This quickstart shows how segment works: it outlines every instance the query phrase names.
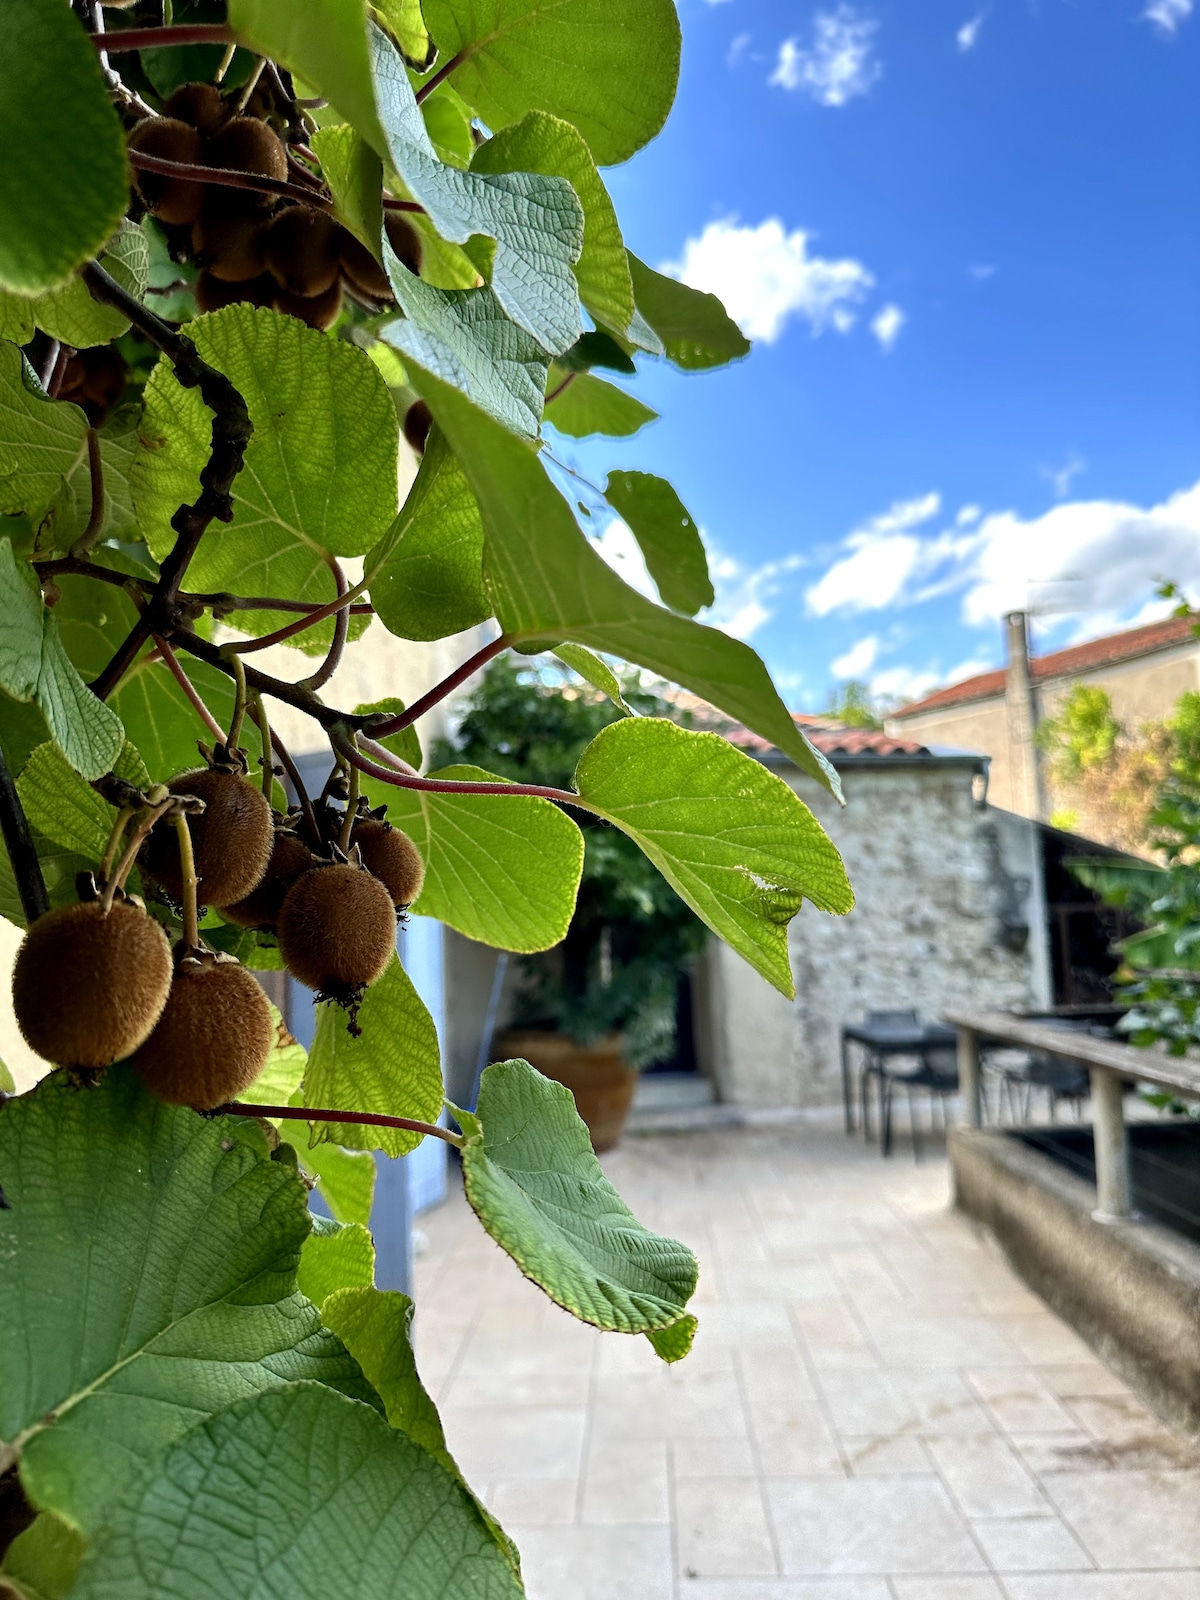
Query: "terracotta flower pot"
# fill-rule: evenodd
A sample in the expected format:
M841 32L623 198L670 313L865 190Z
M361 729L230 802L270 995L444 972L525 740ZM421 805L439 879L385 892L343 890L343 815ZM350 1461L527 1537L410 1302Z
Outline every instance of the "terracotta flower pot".
M566 1035L542 1030L515 1030L504 1033L496 1043L505 1058L523 1058L548 1078L564 1084L574 1096L579 1115L588 1127L594 1150L598 1153L611 1149L618 1143L631 1107L638 1075L623 1059L621 1035L611 1033L587 1048L576 1044Z

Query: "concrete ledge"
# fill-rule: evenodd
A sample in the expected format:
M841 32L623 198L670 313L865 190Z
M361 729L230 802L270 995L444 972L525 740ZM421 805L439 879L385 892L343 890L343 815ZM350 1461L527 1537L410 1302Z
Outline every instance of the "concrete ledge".
M1016 1272L1160 1415L1189 1433L1200 1434L1200 1247L1153 1222L1105 1224L1094 1221L1095 1190L1044 1155L999 1132L959 1129L950 1133L949 1146L955 1205L991 1231Z

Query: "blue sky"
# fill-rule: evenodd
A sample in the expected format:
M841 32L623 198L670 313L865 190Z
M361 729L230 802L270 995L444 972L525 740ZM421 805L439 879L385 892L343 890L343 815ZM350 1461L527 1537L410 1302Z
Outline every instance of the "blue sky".
M1153 615L1154 578L1168 574L1200 592L1200 95L1200 13L1191 0L931 0L815 5L765 0L679 0L685 45L680 95L666 132L630 164L607 174L630 246L651 263L720 293L756 343L750 359L721 373L684 377L656 367L636 387L664 416L632 441L608 441L565 452L593 475L620 464L670 476L704 531L720 589L713 616L759 648L796 709L820 709L838 677L854 676L902 699L1001 660L1000 614L1030 602L1038 647L1052 647ZM621 529L606 540L620 556Z

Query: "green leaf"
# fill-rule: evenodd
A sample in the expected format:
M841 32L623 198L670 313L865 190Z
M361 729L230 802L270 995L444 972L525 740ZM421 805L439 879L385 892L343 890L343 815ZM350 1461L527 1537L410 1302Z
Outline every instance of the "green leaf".
M696 1318L689 1314L664 1329L648 1331L646 1335L655 1351L664 1361L671 1363L684 1359L690 1352L698 1326Z
M476 1600L522 1600L520 1584L482 1526L464 1491L441 1464L373 1411L318 1385L297 1384L235 1405L197 1428L117 1508L84 1565L73 1600L209 1600L257 1600L271 1593L312 1599L352 1595L367 1600L434 1600L457 1595Z
M298 1287L305 1296L320 1308L330 1295L340 1290L370 1285L373 1281L375 1256L371 1235L365 1226L357 1224L342 1225L315 1217L313 1229L302 1248L298 1276Z
M15 1083L11 1071L4 1062L0 1059L0 1093L11 1095L15 1093Z
M465 170L471 163L471 158L476 148L471 126L471 111L446 82L421 104L421 112L428 133L436 153L442 161Z
M107 1520L110 1505L152 1460L195 1424L243 1395L308 1376L370 1397L361 1375L294 1285L297 1262L310 1225L304 1188L294 1172L268 1159L263 1132L243 1118L207 1119L153 1100L127 1068L116 1067L96 1089L82 1093L57 1072L0 1112L0 1169L9 1206L0 1211L0 1437L19 1455L22 1483L35 1505L56 1511L91 1535Z
M689 732L664 719L637 717L609 725L585 749L575 775L576 788L587 804L631 836L698 916L788 998L795 994L787 941L787 925L806 898L823 911L847 913L854 901L838 851L790 785L716 734Z
M652 1233L639 1224L602 1172L569 1089L540 1076L526 1061L512 1060L487 1067L482 1076L476 1118L482 1133L469 1132L461 1154L466 1195L488 1233L555 1302L585 1322L606 1330L635 1333L667 1328L680 1319L697 1283L697 1266L691 1251L678 1242Z
M350 1151L328 1141L298 1151L301 1168L317 1182L319 1192L337 1221L345 1223L357 1222L367 1226L370 1222L375 1176L375 1162L372 1154L364 1151Z
M544 472L536 454L444 382L414 364L409 378L429 403L464 468L480 507L486 533L485 580L504 633L518 639L569 640L641 665L689 689L760 734L836 794L841 794L833 767L806 740L781 701L760 658L747 644L655 606L622 581L582 534L567 504Z
M240 1099L250 1104L265 1105L286 1105L299 1090L307 1065L307 1051L289 1032L278 1009L270 1003L272 1019L275 1026L276 1038L267 1062L259 1076L251 1086L241 1094Z
M211 742L212 737L163 663L147 663L143 657L128 674L110 700L130 738L142 755L153 782L162 782L197 764L197 741ZM187 675L220 724L227 727L232 712L234 695L232 680L215 669L195 660L186 660Z
M110 832L116 820L116 811L87 783L77 775L54 743L46 743L35 749L17 779L17 790L32 828L49 840L96 863L102 858ZM113 769L118 775L142 788L148 785L148 774L132 744L126 741Z
M461 171L438 160L401 57L385 34L372 24L370 34L377 101L392 163L414 200L422 205L442 238L464 246L477 234L496 241L489 275L491 290L506 315L552 356L568 349L580 333L579 293L572 271L583 244L584 232L581 204L567 178L505 169L494 174Z
M310 141L321 163L322 171L330 189L339 219L378 257L382 225L382 169L379 156L349 123L317 129Z
M609 474L604 497L632 531L664 604L689 616L714 603L715 595L708 570L707 557L698 528L670 483L649 473L620 471Z
M87 420L82 410L72 404L50 401L18 347L10 343L0 345L0 514L27 514L35 524L60 491L64 479L82 464L85 473Z
M636 302L639 311L662 342L668 359L683 370L704 370L744 357L751 345L714 295L700 291L651 269L630 252L629 259Z
M633 715L632 710L624 700L620 681L610 667L599 657L582 646L569 643L557 645L553 653L568 667L607 697L627 715Z
M333 1293L321 1306L323 1319L346 1345L383 1401L388 1422L439 1462L465 1488L490 1536L495 1540L516 1576L520 1576L520 1563L515 1547L469 1489L447 1447L439 1415L418 1374L411 1342L413 1301L400 1292L360 1286Z
M587 372L570 374L570 382L563 382L567 375L556 365L550 369L548 394L553 395L558 388L557 397L547 402L544 419L561 433L576 438L597 434L619 437L632 436L648 423L657 420L659 414L625 391Z
M32 571L26 564L17 561L10 539L0 539L0 614L4 619L4 626L0 633L0 686L15 699L25 702L32 700L37 692L41 670L44 609Z
M368 0L368 12L375 22L389 33L408 62L419 71L428 65L434 49L424 22L420 0Z
M70 1591L86 1548L85 1538L66 1521L50 1512L42 1512L10 1545L0 1565L0 1590L6 1580L15 1590L19 1600L64 1600Z
M76 266L97 252L117 228L130 200L122 129L106 90L97 54L79 22L66 6L39 0L5 0L3 50L0 54L0 146L7 154L0 171L0 287L31 295L60 283Z
M672 0L562 0L551 8L531 0L423 0L425 18L443 59L463 57L453 74L454 85L490 128L501 129L531 110L542 110L576 125L600 165L623 162L654 137L664 124L674 97L679 68L680 28Z
M141 405L124 407L111 415L98 433L103 478L104 506L99 538L141 541L128 480L137 444ZM37 553L42 558L54 552L67 552L89 525L92 506L92 480L86 446L64 476L51 502L38 521L35 537Z
M572 124L539 111L532 111L518 122L502 129L476 151L471 162L471 171L485 173L533 172L562 177L570 183L583 209L583 246L574 269L581 300L596 320L621 330L628 326L635 307L627 254L614 208L584 139Z
M28 344L36 331L32 312L33 301L26 297L0 289L0 340L18 345Z
M359 1037L351 1036L347 1014L332 1002L320 1002L315 1035L303 1088L304 1106L378 1113L436 1122L444 1102L436 1027L395 954L383 976L367 990L358 1012ZM400 1129L325 1123L312 1124L312 1143L326 1140L348 1148L378 1150L392 1156L403 1155L421 1142L422 1134Z
M419 769L422 761L422 754L419 737L415 727L408 727L395 734L387 736L378 742L412 766ZM400 714L406 709L404 702L396 697L386 697L376 701L360 704L354 708L355 715L367 715L375 713Z
M299 7L290 0L229 0L228 21L241 40L258 52L291 68L320 96L331 101L342 117L349 121L380 155L386 154L386 144L375 105L367 37L367 12L362 0L307 0Z
M399 637L418 640L436 640L475 626L490 617L491 607L483 582L482 565L484 534L479 509L466 478L443 433L435 428L429 436L419 472L396 523L367 559L367 569L376 572L370 583L370 598L384 627Z
M325 557L364 555L389 527L397 511L398 422L388 392L375 364L358 346L326 337L288 316L239 304L190 322L188 330L200 354L232 379L246 401L254 427L243 468L233 485L234 513L232 524L211 524L189 569L188 583L198 589L281 595L324 603L337 592ZM157 560L163 558L176 539L169 520L180 504L195 498L210 449L211 415L195 391L181 388L168 361L158 364L146 386L142 443L132 469L133 495L146 541ZM238 612L238 629L255 634L267 633L289 619L278 612ZM332 620L300 637L319 646L332 637Z
M61 286L38 297L31 302L31 311L37 326L50 336L76 348L84 348L108 343L126 332L130 325L127 319L111 308L94 301L80 277L73 277ZM121 287L140 300L144 294L149 278L150 254L146 236L140 226L123 220L120 229L100 257L100 262Z
M565 936L573 910L582 867L583 841L577 825L551 801L527 796L496 796L414 791L363 778L364 790L375 804L387 801L389 820L409 835L425 862L425 881L413 911L446 923L466 936L501 949L528 953L549 948ZM475 767L452 766L429 775L438 779L503 782Z

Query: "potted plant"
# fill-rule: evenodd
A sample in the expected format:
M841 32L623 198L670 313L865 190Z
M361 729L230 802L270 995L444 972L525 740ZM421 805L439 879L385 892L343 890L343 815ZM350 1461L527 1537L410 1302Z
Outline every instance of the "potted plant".
M508 1030L501 1038L504 1054L527 1059L544 1074L570 1087L598 1152L617 1144L631 1105L639 1070L674 1055L679 982L706 940L706 929L628 836L593 816L580 818L586 845L577 905L565 938L551 951L517 958L519 979ZM518 782L568 786L579 755L600 730L624 714L612 701L564 672L520 666L502 657L493 663L470 699L446 759L468 762ZM664 716L672 709L663 699L631 683L623 698L636 714Z

